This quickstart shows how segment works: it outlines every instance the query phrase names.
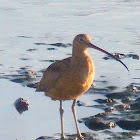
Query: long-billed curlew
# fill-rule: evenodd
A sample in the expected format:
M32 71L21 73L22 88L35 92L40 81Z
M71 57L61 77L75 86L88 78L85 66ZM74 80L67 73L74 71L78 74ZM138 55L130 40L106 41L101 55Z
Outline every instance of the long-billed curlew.
M72 109L76 126L77 132L77 136L79 140L83 140L84 139L80 132L77 120L76 113L76 109L75 105L76 103L76 99L84 94L91 86L93 82L95 73L95 69L93 61L89 54L87 53L88 48L93 48L102 52L112 57L118 61L125 66L126 69L128 70L127 66L121 61L119 59L108 52L96 46L91 43L91 38L86 34L79 34L74 38L73 42L72 57L69 57L60 61L58 61L52 64L48 67L44 73L42 78L37 87L37 91L44 91L46 96L50 97L53 100L59 100L60 102L60 108L61 128L61 139L65 139L64 130L63 115L64 111L62 105L62 101L69 100L73 100Z

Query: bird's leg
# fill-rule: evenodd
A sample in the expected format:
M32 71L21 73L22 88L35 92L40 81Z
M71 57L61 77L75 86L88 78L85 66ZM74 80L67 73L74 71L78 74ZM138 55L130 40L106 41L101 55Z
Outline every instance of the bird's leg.
M84 137L81 135L80 130L78 124L76 113L76 105L75 107L76 103L76 100L74 100L72 106L72 110L74 117L75 122L77 131L78 140L84 140Z
M60 107L59 111L60 111L61 125L61 139L64 140L65 139L64 130L64 121L63 116L64 110L62 106L62 99L60 102Z

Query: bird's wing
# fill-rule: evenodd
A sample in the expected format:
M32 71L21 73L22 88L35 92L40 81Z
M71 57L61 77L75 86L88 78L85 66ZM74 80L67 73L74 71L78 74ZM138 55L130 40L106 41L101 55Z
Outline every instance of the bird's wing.
M68 58L58 61L52 64L48 67L44 73L42 78L40 82L39 82L37 86L37 90L35 91L46 91L46 92L50 90L55 87L55 83L56 85L58 80L59 80L59 76L60 78L64 72L65 73L66 70L67 72L70 67L70 65L71 57L68 57Z

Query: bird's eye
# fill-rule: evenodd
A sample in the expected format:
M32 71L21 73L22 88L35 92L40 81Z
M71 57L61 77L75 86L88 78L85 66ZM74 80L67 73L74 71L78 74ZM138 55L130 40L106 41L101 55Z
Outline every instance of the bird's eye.
M83 39L80 38L79 41L82 42L83 42Z

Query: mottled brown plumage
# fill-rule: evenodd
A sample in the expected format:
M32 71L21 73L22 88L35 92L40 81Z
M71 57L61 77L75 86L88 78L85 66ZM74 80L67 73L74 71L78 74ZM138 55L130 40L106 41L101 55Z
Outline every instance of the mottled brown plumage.
M73 44L75 45L73 48L73 50L72 57L67 58L60 61L58 61L49 66L46 71L45 71L41 80L37 88L37 90L40 90L45 92L45 95L50 97L51 99L56 100L73 100L79 97L85 93L90 87L93 81L94 77L95 70L92 59L88 54L87 51L88 45L86 44L82 44L84 43L79 41L81 40L77 40L77 38L82 37L84 41L90 42L90 40L89 36L85 35L78 35L80 36L76 37ZM78 49L77 46L77 45L80 45ZM76 51L77 53L74 52Z
M91 58L87 52L88 47L89 48L93 48L102 52L114 58L124 65L127 69L126 65L117 58L106 51L97 47L96 45L91 44L91 40L89 36L85 34L78 34L74 39L73 44L72 57L69 57L65 59L58 61L52 64L48 67L44 73L42 78L37 87L37 91L44 91L46 96L50 97L53 100L59 100L60 102L60 107L61 127L61 139L65 139L64 133L63 122L63 113L64 111L62 107L62 101L67 100L73 100L72 111L74 116L77 132L78 139L80 140L84 139L81 134L79 128L76 115L76 106L75 108L76 99L81 96L91 87L94 77L95 73L95 69L92 58Z

